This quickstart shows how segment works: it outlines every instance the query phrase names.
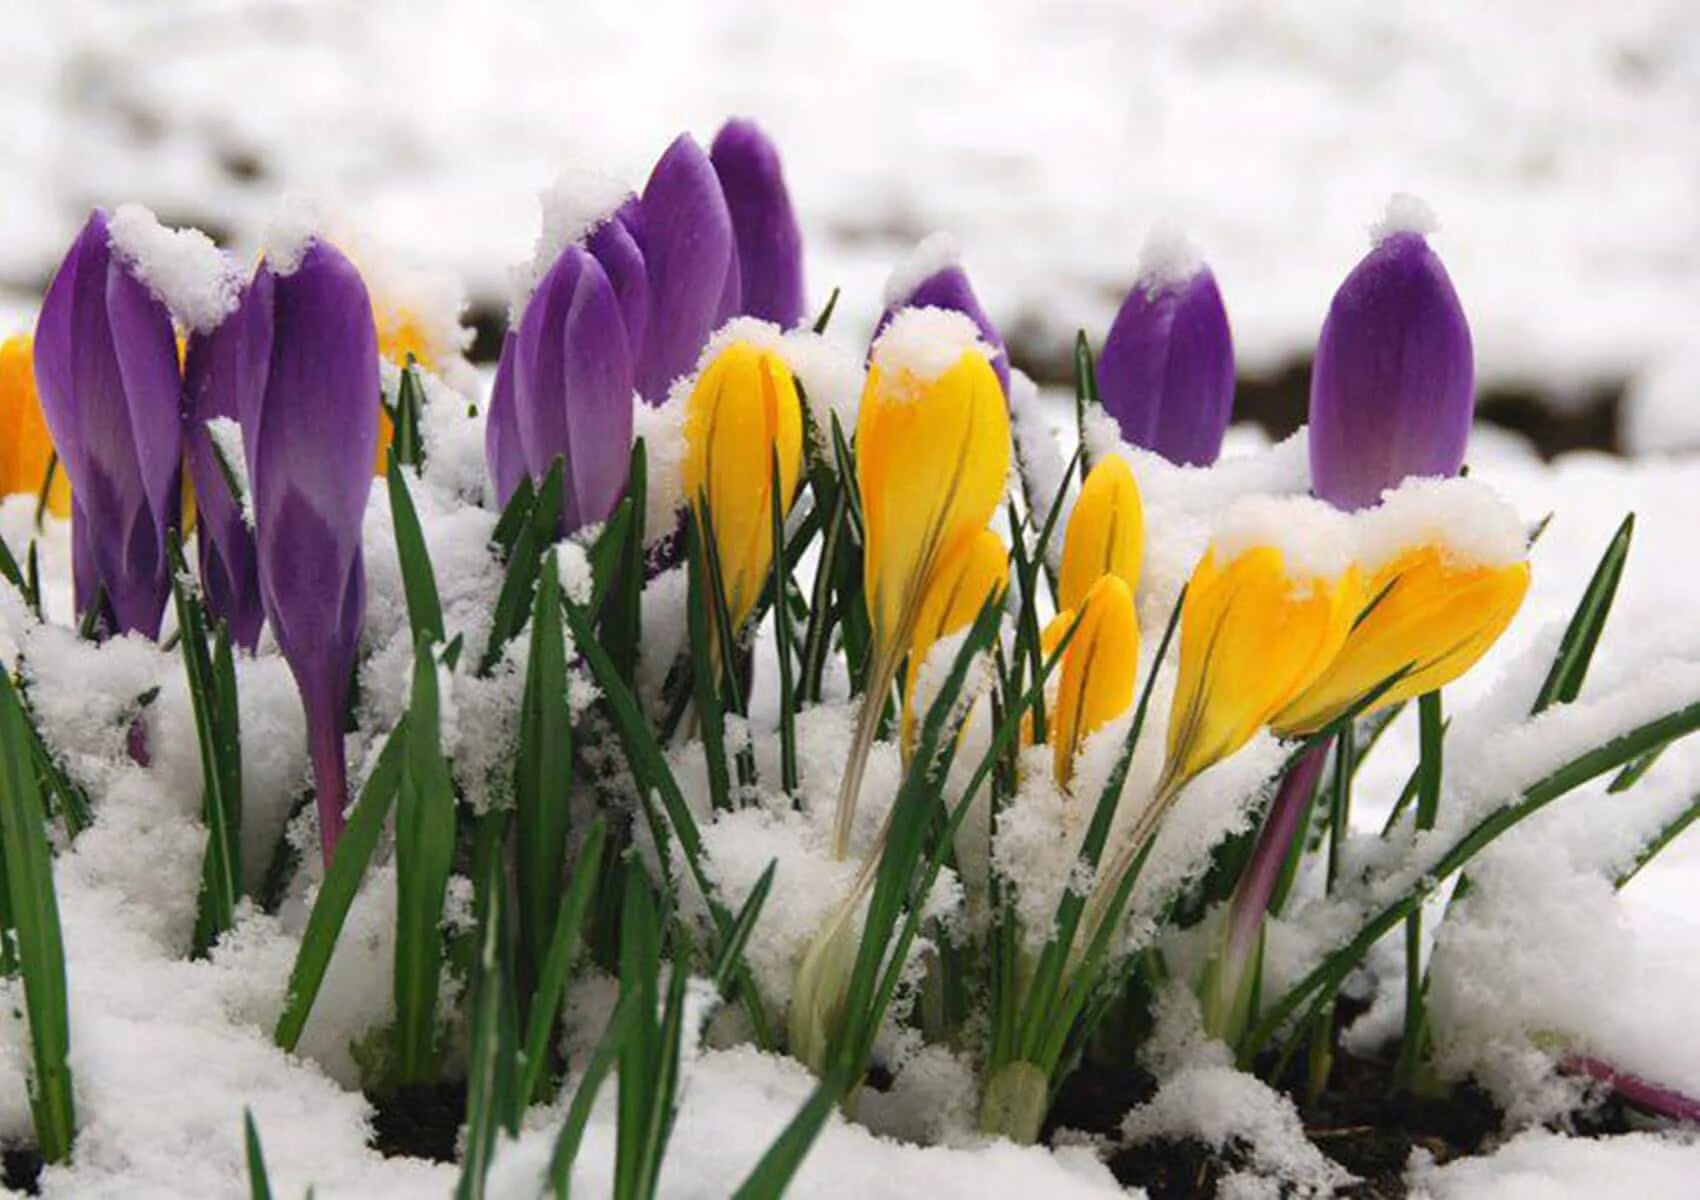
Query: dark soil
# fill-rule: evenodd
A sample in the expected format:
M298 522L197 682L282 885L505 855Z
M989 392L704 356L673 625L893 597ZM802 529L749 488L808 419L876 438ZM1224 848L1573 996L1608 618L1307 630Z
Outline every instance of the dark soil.
M24 1195L38 1195L40 1176L46 1163L40 1153L32 1148L0 1150L0 1189L7 1189Z
M368 1096L374 1106L372 1147L385 1156L408 1156L448 1163L456 1161L457 1137L465 1116L466 1088L464 1081L406 1087L388 1096Z

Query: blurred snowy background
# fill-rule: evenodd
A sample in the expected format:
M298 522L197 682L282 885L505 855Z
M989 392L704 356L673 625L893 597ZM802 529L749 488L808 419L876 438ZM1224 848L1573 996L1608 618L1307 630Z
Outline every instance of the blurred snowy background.
M640 184L655 154L682 128L706 139L727 113L755 115L779 138L807 233L814 299L841 283L850 320L871 321L886 273L912 242L937 228L951 231L1017 362L1042 378L1061 378L1076 327L1102 335L1154 220L1175 220L1200 243L1220 275L1240 349L1244 410L1290 426L1302 409L1303 367L1333 288L1365 248L1365 229L1395 189L1425 197L1443 221L1438 243L1475 325L1485 410L1533 434L1543 449L1616 445L1635 452L1700 446L1700 5L1691 0L1267 3L1053 3L1007 0L843 4L683 0L619 5L437 0L32 0L11 5L0 31L0 331L25 324L54 263L89 207L134 200L241 245L253 244L283 193L309 193L402 262L458 275L487 328L504 312L508 266L526 256L538 225L536 194L567 167L600 166Z

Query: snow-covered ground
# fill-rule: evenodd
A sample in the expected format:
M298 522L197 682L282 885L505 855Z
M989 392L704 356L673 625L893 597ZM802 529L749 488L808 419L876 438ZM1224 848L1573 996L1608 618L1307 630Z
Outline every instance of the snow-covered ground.
M535 194L566 167L591 165L638 179L679 129L707 137L728 112L756 115L780 140L807 234L814 296L844 284L847 317L871 322L885 271L908 243L937 228L955 233L992 314L1023 345L1058 361L1075 329L1104 330L1154 220L1178 220L1199 240L1221 277L1244 367L1262 373L1307 356L1332 289L1364 249L1363 230L1395 189L1424 195L1443 218L1442 249L1474 323L1485 381L1531 385L1557 403L1597 383L1633 385L1627 432L1639 448L1700 439L1700 362L1680 352L1700 323L1700 13L1692 0L1390 4L1375 1L1050 4L1039 0L889 0L843 5L677 1L612 6L400 0L192 0L170 4L69 0L15 5L0 27L0 191L0 288L38 288L89 205L138 200L166 216L253 241L282 192L307 191L332 202L353 226L415 264L458 272L476 295L500 303L536 228Z

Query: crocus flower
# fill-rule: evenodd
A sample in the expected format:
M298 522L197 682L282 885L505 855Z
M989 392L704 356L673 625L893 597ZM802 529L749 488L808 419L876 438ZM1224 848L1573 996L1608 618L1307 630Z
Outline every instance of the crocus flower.
M209 333L193 332L188 339L184 371L184 405L186 460L197 502L197 553L199 572L208 609L214 616L227 621L233 643L253 651L264 619L254 534L244 514L242 501L233 493L219 462L207 422L218 418L239 421L242 407L240 390L247 380L243 344L250 318L240 306Z
M1387 234L1350 274L1335 295L1318 342L1311 383L1309 439L1313 486L1317 495L1348 511L1376 504L1384 491L1411 476L1452 476L1462 464L1473 413L1473 365L1471 336L1463 309L1441 262L1420 233L1406 230Z
M689 134L683 134L671 144L654 168L631 219L622 218L634 234L646 268L650 311L636 373L637 390L651 404L662 403L673 381L692 372L711 333L739 308L738 259L730 211L711 161Z
M634 364L620 303L600 262L580 244L567 245L540 283L523 313L512 350L514 423L526 468L534 480L542 480L558 457L566 464L561 531L571 532L609 517L625 488L632 436Z
M1259 544L1228 557L1212 546L1193 571L1181 609L1179 670L1168 726L1166 759L1158 796L1174 792L1199 773L1232 754L1319 677L1339 651L1362 604L1362 587L1355 567L1332 579L1294 577L1280 548Z
M1096 369L1101 402L1118 424L1123 440L1155 451L1178 465L1207 465L1216 461L1233 408L1234 352L1227 316L1213 273L1200 263L1188 265L1184 271L1147 273L1129 291L1107 335Z
M1000 333L981 305L963 268L956 262L954 245L945 235L935 234L916 249L912 260L935 261L939 264L918 279L895 277L887 289L885 309L875 328L876 342L898 313L905 308L937 308L960 313L973 322L983 343L993 351L991 364L1003 392L1007 396L1009 385L1009 365L1006 347Z
M1128 464L1119 455L1109 455L1098 462L1088 474L1066 526L1059 576L1059 607L1071 610L1081 608L1088 592L1103 575L1112 574L1121 578L1130 590L1137 589L1143 551L1143 510L1139 490Z
M74 495L73 536L79 614L95 602L96 592L104 590L111 632L137 632L157 638L170 589L165 547L167 534L180 520L181 423L179 413L180 371L170 314L111 245L107 217L98 211L90 216L49 286L35 333L35 367L46 419Z
M1081 603L1077 628L1063 653L1052 740L1054 777L1060 786L1068 786L1081 745L1093 733L1122 714L1132 704L1137 668L1139 633L1132 592L1126 580L1114 573L1105 573L1092 586Z
M727 610L734 632L743 626L770 574L773 559L772 512L774 462L778 465L781 513L788 513L802 468L802 407L790 369L777 352L734 340L718 353L696 381L686 404L684 478L687 498L712 527Z
M514 333L511 329L505 335L494 378L487 416L485 448L487 468L494 485L498 507L505 509L528 471L520 438L515 404Z
M904 758L912 752L918 716L914 703L914 691L921 671L936 643L966 629L979 615L988 600L1003 593L1008 583L1008 552L999 536L988 528L959 542L933 573L921 603L910 642L903 692L904 702L901 736Z
M343 735L350 684L364 618L366 585L361 536L377 436L378 358L370 298L356 270L340 252L315 238L301 250L292 270L264 260L236 318L243 322L241 416L251 481L262 600L268 621L296 679L305 710L324 853L328 861L341 830L348 797Z
M32 342L30 336L19 334L0 343L0 497L13 494L39 494L55 452L35 384ZM63 519L71 514L71 494L65 471L56 469L48 495L48 511Z
M1448 546L1430 544L1410 548L1371 573L1365 592L1369 605L1326 670L1272 719L1272 727L1283 736L1301 736L1322 729L1395 674L1408 671L1398 683L1381 694L1366 713L1433 691L1467 672L1500 637L1521 605L1531 578L1527 561L1480 565L1463 560Z
M723 124L711 147L710 158L724 195L734 232L740 291L739 312L788 328L797 325L802 318L804 298L801 233L790 200L776 146L754 122L736 118Z
M863 766L901 655L908 648L922 599L936 567L958 544L984 530L1001 500L1010 463L1010 427L1003 394L990 364L992 353L967 317L931 308L902 310L877 341L861 401L855 442L865 535L864 588L872 628L871 671L840 797L835 846L839 858L846 852Z

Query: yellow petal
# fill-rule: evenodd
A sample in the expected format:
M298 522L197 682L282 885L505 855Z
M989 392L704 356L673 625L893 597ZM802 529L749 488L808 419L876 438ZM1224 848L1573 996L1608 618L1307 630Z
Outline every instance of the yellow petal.
M939 563L926 587L911 639L904 689L902 747L905 757L912 751L917 719L912 700L916 679L932 648L940 640L962 631L979 615L987 600L1004 592L1008 581L1008 553L1001 539L987 528L962 541Z
M1059 607L1072 609L1080 607L1089 591L1103 575L1117 575L1132 591L1137 589L1143 549L1143 514L1140 494L1131 470L1120 456L1111 454L1100 461L1087 476L1066 528L1059 580Z
M1129 583L1117 574L1105 574L1094 584L1082 602L1079 628L1064 652L1052 743L1054 752L1053 771L1059 785L1066 786L1072 776L1076 755L1085 739L1127 710L1133 700L1140 637Z
M1183 602L1179 672L1170 715L1164 776L1158 791L1172 791L1208 767L1235 752L1323 672L1339 650L1362 603L1362 583L1355 567L1335 579L1296 579L1288 573L1281 550L1258 545L1223 563L1213 546L1196 567Z
M1375 701L1369 712L1437 689L1468 671L1502 634L1520 607L1531 579L1527 561L1497 566L1459 566L1448 562L1443 547L1428 545L1406 551L1376 573L1364 591L1369 607L1352 629L1340 651L1322 675L1275 717L1271 725L1284 736L1304 735L1325 727L1385 680L1408 667L1412 671Z
M890 657L906 646L928 577L945 552L986 526L1003 497L1010 459L1009 421L1001 388L985 356L967 349L953 365L933 379L923 379L906 370L884 371L877 360L869 371L861 402L856 439L860 493L866 534L864 583L876 654Z
M695 507L705 496L733 629L741 628L758 598L772 564L771 492L774 455L778 456L782 513L789 511L802 465L802 424L800 400L790 368L776 352L735 341L722 350L700 375L687 400L683 473L687 496Z
M0 344L0 496L18 493L39 495L55 450L41 409L33 371L33 342L27 335L16 335ZM70 516L71 496L68 474L61 465L55 472L48 498L48 510L59 518Z
M399 368L406 368L410 357L426 370L437 374L442 357L418 315L406 307L390 305L375 297L373 306L379 356ZM387 471L388 453L394 435L393 422L387 410L380 404L379 433L373 473L382 475Z

